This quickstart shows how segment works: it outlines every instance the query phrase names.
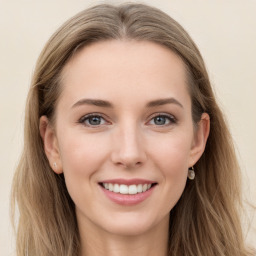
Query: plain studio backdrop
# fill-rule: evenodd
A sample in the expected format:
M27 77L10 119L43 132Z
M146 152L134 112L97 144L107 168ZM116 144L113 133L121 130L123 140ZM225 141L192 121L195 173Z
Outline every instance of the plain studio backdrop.
M250 202L256 204L256 70L256 0L228 0L224 1L218 0L145 0L144 2L162 9L181 24L187 30L198 46L205 60L217 99L227 118L235 143L243 174L244 194ZM66 20L83 9L103 1L67 0L0 0L0 201L1 205L0 210L1 221L0 226L0 256L13 255L15 242L9 218L9 201L12 178L21 152L23 141L23 125L25 101L36 60L44 45L54 31ZM247 239L249 243L256 245L255 214L249 207L248 213L252 228L248 231L246 224ZM104 1L109 3L121 3L125 1Z

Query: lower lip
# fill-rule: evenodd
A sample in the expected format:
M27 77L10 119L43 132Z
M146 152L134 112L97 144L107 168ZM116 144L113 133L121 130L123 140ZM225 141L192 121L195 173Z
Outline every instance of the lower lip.
M138 204L142 202L148 198L152 193L154 189L157 186L154 186L148 190L144 192L135 194L134 195L117 193L112 192L100 186L100 187L106 196L112 201L116 203L121 205L125 205L129 206Z

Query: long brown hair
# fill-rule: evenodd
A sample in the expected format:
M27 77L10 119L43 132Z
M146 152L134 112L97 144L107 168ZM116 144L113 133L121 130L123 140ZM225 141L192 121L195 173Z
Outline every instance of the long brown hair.
M69 59L83 47L94 42L106 40L144 40L153 42L167 47L183 59L187 72L189 90L192 101L192 116L195 124L199 121L203 112L207 112L211 120L210 133L204 154L195 166L196 178L193 182L188 182L179 201L170 213L169 246L170 255L183 256L214 256L218 255L233 256L250 255L245 246L240 220L241 201L240 172L235 154L231 137L221 111L216 102L202 57L197 47L185 30L174 20L158 9L141 4L125 4L117 6L101 4L81 12L66 22L49 40L38 59L27 100L25 121L24 148L13 182L13 210L16 201L20 212L17 236L17 256L42 256L79 256L80 243L74 205L67 191L63 175L57 175L52 171L45 154L42 140L39 131L39 119L43 114L53 121L55 108L61 91L61 72Z

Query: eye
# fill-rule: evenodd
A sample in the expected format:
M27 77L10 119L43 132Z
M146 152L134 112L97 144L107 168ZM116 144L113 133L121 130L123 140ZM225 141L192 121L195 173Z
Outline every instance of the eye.
M176 120L174 116L165 114L158 114L152 118L149 123L150 125L163 126L170 125L176 123Z
M86 126L98 126L106 124L107 122L101 115L97 114L88 114L90 115L83 116L79 121L79 123L81 123L85 125Z

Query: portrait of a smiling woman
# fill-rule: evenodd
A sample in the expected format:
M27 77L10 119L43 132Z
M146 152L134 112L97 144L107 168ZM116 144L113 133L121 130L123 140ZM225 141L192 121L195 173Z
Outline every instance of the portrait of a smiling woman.
M19 210L16 256L124 256L129 255L152 256L242 256L254 255L246 246L239 213L242 202L240 188L240 172L231 136L222 113L216 101L204 62L197 47L188 34L177 22L160 10L143 4L130 3L118 5L101 4L82 11L62 25L47 42L37 62L27 100L25 122L25 133L23 154L16 171L13 183L13 204L17 203Z

